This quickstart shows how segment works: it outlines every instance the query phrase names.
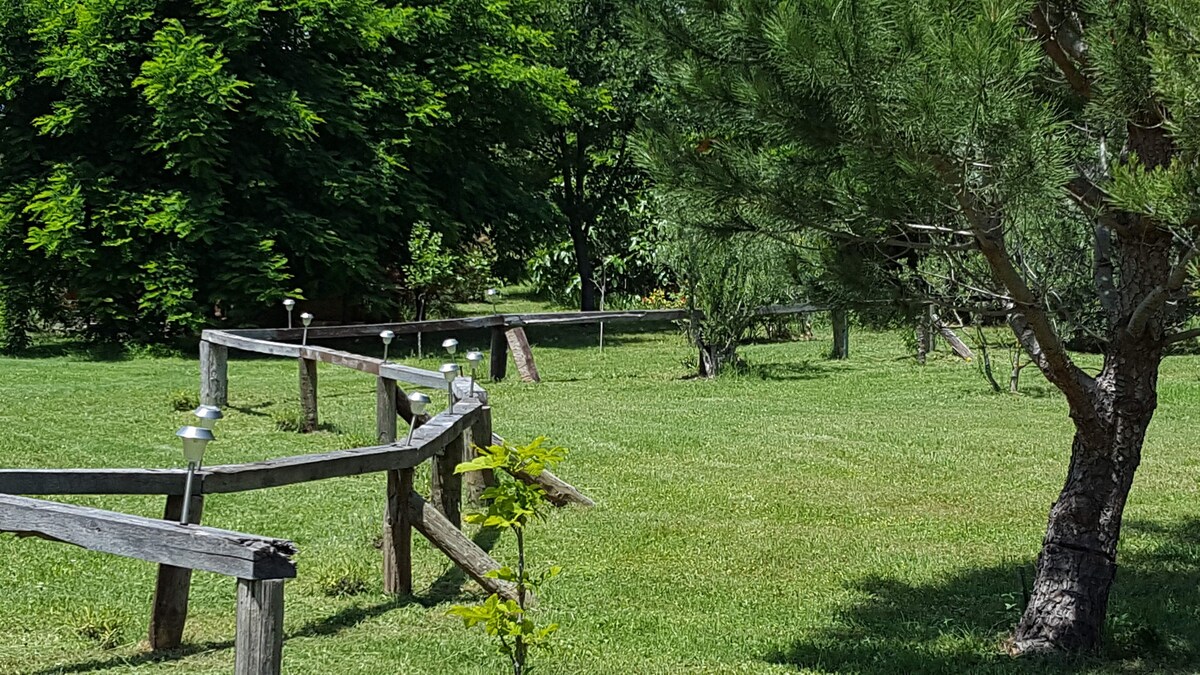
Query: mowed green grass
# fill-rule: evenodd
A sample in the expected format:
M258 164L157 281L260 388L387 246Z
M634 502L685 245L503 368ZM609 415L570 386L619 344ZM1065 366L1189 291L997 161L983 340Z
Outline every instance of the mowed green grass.
M991 395L975 367L942 355L919 368L897 334L855 331L849 362L827 361L828 330L810 342L750 345L743 350L750 373L708 381L689 379L691 350L673 330L633 331L611 326L603 355L596 349L593 329L529 329L543 382L489 384L497 432L516 442L544 434L572 451L560 474L596 499L596 509L560 509L530 535L530 555L538 563L563 565L565 572L541 597L542 615L563 625L555 651L536 656L542 673L617 673L1194 672L1200 669L1200 460L1196 432L1200 406L1200 357L1173 357L1164 366L1158 412L1128 509L1108 643L1103 657L1073 662L1013 662L999 650L1021 607L1021 569L1027 577L1066 465L1071 431L1061 398L1028 370L1022 396ZM377 475L211 498L203 519L213 526L291 539L298 544L299 578L287 584L285 673L502 673L505 664L485 639L444 614L452 604L480 597L418 536L415 544L417 597L394 600L382 594L378 538L385 480ZM226 577L196 574L185 650L163 657L142 652L155 567L45 541L0 536L0 673L222 673L232 671L235 583ZM69 354L0 361L0 465L7 467L179 466L173 430L190 419L169 404L173 390L196 390L197 362L187 357L99 361ZM230 405L209 463L227 463L350 447L372 437L374 383L369 376L328 366L320 367L320 405L325 431L306 435L277 431L273 417L297 411L296 365L287 360L235 359L230 364ZM70 501L151 516L161 515L162 498L89 497ZM365 580L364 593L327 598L331 580ZM500 539L491 551L500 560L513 558L512 540ZM484 334L458 334L464 347L487 346ZM110 629L106 640L84 634L89 626Z

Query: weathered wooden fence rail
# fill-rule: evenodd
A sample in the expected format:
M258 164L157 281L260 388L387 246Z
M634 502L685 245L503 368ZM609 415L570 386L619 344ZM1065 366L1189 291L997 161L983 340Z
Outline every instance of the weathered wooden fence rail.
M316 340L374 337L388 329L397 335L483 329L491 329L489 375L493 381L505 379L510 351L523 380L536 382L540 379L524 327L679 321L689 318L689 311L683 309L505 314L428 321L290 328L237 329L218 331L204 331L201 356L202 372L202 403L222 406L227 395L226 347L264 354L301 359L301 364L317 362L336 363L421 386L437 387L440 374L329 349L293 344L303 339ZM849 349L849 324L846 310L838 308L830 309L808 304L767 305L757 310L760 316L779 316L831 311L833 316L833 358L847 358ZM308 377L315 382L315 374Z
M297 576L291 557L296 547L290 542L212 528L181 524L108 511L17 496L0 494L0 531L44 538L101 552L157 563L167 569L188 571L199 570L235 577L238 587L236 640L236 675L268 675L280 673L283 638L284 580ZM154 604L157 609L163 587L160 580ZM186 598L184 594L181 614L186 615ZM171 608L178 613L181 608L176 602Z
M212 495L284 486L317 480L387 472L388 486L384 500L384 581L389 594L412 593L411 531L415 529L488 591L515 598L514 586L486 575L500 565L461 531L461 477L453 474L453 467L473 455L474 434L491 441L491 408L478 398L462 398L452 409L417 424L410 441L396 443L395 381L380 377L377 413L378 446L280 458L245 464L208 467L199 472L191 525L179 525L185 476L183 471L122 469L0 470L0 532L15 532L83 546L90 549L154 562L160 565L150 624L150 646L156 650L179 647L186 621L191 572L198 569L238 577L237 675L272 675L281 672L283 579L295 577L295 567L288 557L295 549L287 542L198 526L204 500ZM165 521L26 498L30 494L166 494ZM413 489L413 469L432 459L433 486L428 501Z

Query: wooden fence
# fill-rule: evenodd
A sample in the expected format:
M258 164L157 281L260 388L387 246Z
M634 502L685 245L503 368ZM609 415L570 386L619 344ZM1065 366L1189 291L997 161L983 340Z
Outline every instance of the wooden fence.
M304 329L204 330L200 347L200 403L225 407L228 403L228 348L297 360L303 429L314 430L318 424L317 363L327 363L376 376L376 446L289 457L245 464L205 467L197 473L189 524L181 524L186 476L183 470L121 468L103 469L0 469L0 531L42 538L159 564L149 630L149 645L157 651L180 646L187 618L192 570L203 570L237 578L236 674L277 675L282 667L284 580L296 576L291 542L200 526L205 498L212 495L278 487L312 481L382 472L388 477L383 504L383 575L385 592L402 596L412 592L411 531L416 530L487 591L514 598L516 589L509 583L486 576L500 565L462 532L461 505L464 492L474 502L493 478L484 471L455 475L455 465L474 456L474 446L504 441L492 432L492 413L485 388L462 376L450 384L457 403L436 416L413 416L400 382L443 390L447 384L440 373L319 346L293 343L304 338ZM684 310L498 315L436 321L307 328L307 340L372 337L387 329L399 334L487 328L491 330L491 378L504 378L509 348L524 376L538 376L523 328L529 325L572 325L611 322L668 321L688 318ZM84 494L165 495L163 520L51 502L19 495L80 495ZM594 505L588 497L547 470L538 475L516 475L519 480L543 485L552 503ZM846 312L834 309L834 356L844 358L848 350ZM414 490L414 470L430 460L430 494L427 500ZM809 305L760 308L763 315L821 311ZM416 427L409 442L397 443L397 417Z
M185 477L184 471L130 469L0 470L0 531L39 537L160 564L151 614L149 641L152 649L171 649L180 646L186 621L192 570L205 570L238 578L237 675L279 674L282 650L283 580L297 575L289 557L295 548L288 542L198 526L205 499L214 495L386 471L388 489L383 499L383 573L385 592L402 596L412 592L411 531L419 532L487 591L515 599L513 585L485 576L500 565L461 531L462 476L454 474L454 466L472 456L474 439L491 439L491 408L478 398L460 400L453 408L423 422L419 418L410 443L397 443L396 388L384 386L379 391L377 428L382 445L317 454L287 457L246 464L207 467L198 473L190 525L180 525ZM164 521L16 496L34 494L159 494L167 496ZM430 497L425 499L413 489L414 470L426 460L432 460ZM540 477L518 476L526 480L544 480Z
M227 384L224 348L229 347L257 353L301 359L301 379L315 380L315 363L332 363L422 386L441 388L440 374L328 349L294 344L306 338L310 341L377 337L381 331L390 330L396 335L490 329L489 352L489 375L492 382L506 378L510 351L523 381L536 381L540 378L524 327L529 326L554 326L677 321L689 318L689 311L683 309L507 314L412 322L283 328L204 330L201 355L202 373L208 374L202 382L202 403L220 406L225 399ZM831 311L833 331L832 358L843 359L849 357L849 324L847 310L840 308L829 309L807 304L761 306L756 312L759 316L779 316ZM314 402L306 397L308 387L302 383L302 408Z

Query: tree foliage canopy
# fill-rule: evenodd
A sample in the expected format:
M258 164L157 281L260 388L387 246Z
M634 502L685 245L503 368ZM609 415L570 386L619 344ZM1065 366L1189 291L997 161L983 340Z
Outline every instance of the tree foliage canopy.
M184 4L165 0L3 0L0 6L0 314L16 340L32 310L88 324L103 334L151 337L198 326L215 318L252 319L265 304L297 289L310 297L347 294L355 303L377 309L388 307L395 272L405 255L410 224L422 219L453 241L484 235L503 237L546 215L523 182L525 173L502 151L530 142L541 125L566 117L573 82L539 57L551 48L550 34L530 22L536 3L525 0L382 3L371 0L205 0Z

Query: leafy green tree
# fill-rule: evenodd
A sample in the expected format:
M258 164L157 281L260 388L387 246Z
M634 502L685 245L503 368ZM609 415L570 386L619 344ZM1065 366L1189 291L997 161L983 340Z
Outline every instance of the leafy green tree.
M1196 57L1200 10L1189 0L1115 0L1107 2L1008 0L790 0L680 0L646 11L647 35L660 57L659 79L670 91L681 114L658 122L646 142L646 160L659 184L710 214L711 224L784 240L820 236L828 246L899 247L925 252L912 267L872 266L893 280L919 282L927 297L1005 318L1035 367L1063 393L1075 431L1064 488L1052 507L1028 603L1007 647L1012 654L1093 649L1099 643L1115 573L1122 515L1156 405L1159 366L1170 343L1198 334L1174 332L1191 285L1200 227L1200 60ZM1073 314L1095 310L1102 318L1099 344L1105 360L1098 373L1086 371L1067 350L1061 326Z
M514 675L523 675L533 671L528 662L531 649L548 648L551 638L560 627L554 623L538 625L531 610L531 593L558 575L562 569L554 565L540 572L532 572L527 557L526 529L531 522L545 519L550 504L543 487L516 479L516 475L537 476L566 459L566 448L547 445L545 437L539 437L526 446L498 445L476 447L479 457L456 466L456 474L477 471L494 471L499 483L486 489L481 496L488 504L487 509L467 515L467 521L484 527L512 531L516 538L518 558L516 568L508 565L487 573L488 577L512 583L518 599L502 600L498 594L493 594L480 606L455 606L448 614L463 618L466 628L479 627L499 641L499 651L508 657Z
M251 321L265 305L299 288L309 297L346 296L369 312L396 308L393 279L403 258L412 222L426 221L453 246L486 235L499 238L530 220L545 219L539 188L510 156L533 141L543 125L565 118L573 86L561 70L540 59L551 50L550 35L531 23L539 5L531 0L443 0L397 4L368 0L301 0L280 4L256 0L200 0L183 4L164 0L0 0L0 278L5 332L21 334L32 315L42 310L103 335L153 339L220 320Z
M624 0L557 0L546 5L546 26L553 31L556 48L551 62L563 69L579 86L569 100L573 110L567 120L547 128L532 152L535 162L550 178L549 194L565 233L555 232L564 245L551 244L543 251L544 263L536 270L544 273L556 270L555 261L565 253L573 263L576 280L566 282L575 289L582 312L597 310L601 283L596 267L607 257L626 259L630 252L630 237L650 224L642 196L647 186L645 173L631 160L630 139L640 115L652 99L652 88L646 61L629 36L624 21L625 9L631 4Z
M664 247L666 262L677 279L692 316L686 324L688 336L698 349L698 374L703 377L715 377L731 367L741 366L736 349L762 320L756 310L766 305L793 301L801 291L794 249L752 236L714 237L711 233L684 225L674 228Z

